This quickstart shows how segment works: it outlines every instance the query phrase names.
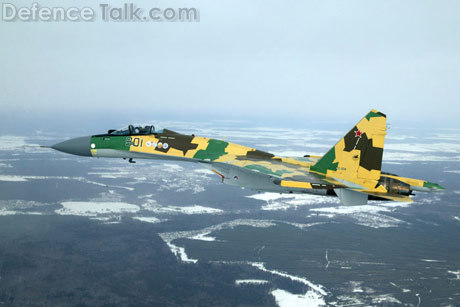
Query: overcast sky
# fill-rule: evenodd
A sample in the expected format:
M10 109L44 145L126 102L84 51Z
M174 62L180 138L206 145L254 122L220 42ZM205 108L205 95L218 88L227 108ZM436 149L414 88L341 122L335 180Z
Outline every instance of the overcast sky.
M200 120L208 118L264 121L297 122L319 120L343 120L355 122L371 108L377 108L395 120L407 119L413 122L454 123L459 129L460 101L460 1L367 1L299 1L133 1L138 7L149 9L153 7L166 8L194 7L200 11L200 22L164 22L156 23L102 22L98 1L38 1L39 6L92 7L98 15L94 22L0 22L0 120L14 125L29 117L48 122L54 118L86 125L89 121L127 118L174 120L190 117ZM30 7L33 1L2 1ZM125 2L111 1L112 6Z

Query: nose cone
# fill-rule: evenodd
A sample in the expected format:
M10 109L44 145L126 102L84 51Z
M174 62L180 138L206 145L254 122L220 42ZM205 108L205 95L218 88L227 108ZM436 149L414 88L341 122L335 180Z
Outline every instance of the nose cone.
M91 140L91 136L85 136L87 137L82 137L70 139L66 141L58 143L50 147L52 148L59 151L71 154L83 156L91 156L90 145Z

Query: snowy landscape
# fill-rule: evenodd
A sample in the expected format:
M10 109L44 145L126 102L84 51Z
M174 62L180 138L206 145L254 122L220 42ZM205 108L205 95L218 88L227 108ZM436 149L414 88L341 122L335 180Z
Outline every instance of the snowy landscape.
M37 218L82 218L101 227L148 227L150 233L157 236L177 263L201 269L203 265L215 265L234 275L223 288L259 293L264 305L293 306L341 306L398 305L417 306L437 304L454 306L459 300L460 268L458 236L460 232L459 202L460 146L457 141L460 131L449 130L417 137L407 132L396 137L388 136L384 154L384 169L398 174L428 179L446 186L446 192L437 194L418 193L413 197L414 203L371 201L365 206L343 206L337 198L307 195L264 193L223 185L218 176L193 164L138 160L134 165L122 160L94 159L66 155L37 146L43 144L48 145L66 137L41 132L26 136L0 135L0 221L14 223L12 219ZM222 138L249 145L283 156L302 156L306 154L323 154L343 132L337 131L281 129L259 127L238 129L222 127L217 130L205 125L166 123L181 131ZM8 275L2 275L0 286L8 281ZM450 240L449 247L441 247ZM7 294L0 292L0 300Z

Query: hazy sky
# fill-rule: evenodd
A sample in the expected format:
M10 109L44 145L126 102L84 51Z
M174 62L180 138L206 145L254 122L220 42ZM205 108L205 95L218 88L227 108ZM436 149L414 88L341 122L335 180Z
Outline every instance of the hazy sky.
M164 8L195 7L200 11L200 22L155 23L103 22L100 18L99 1L38 1L39 6L92 7L98 15L95 22L0 22L0 120L14 125L29 117L49 122L52 118L85 125L94 120L150 118L171 119L193 117L202 120L207 118L291 122L350 119L355 122L371 108L377 108L395 120L407 118L412 122L448 122L457 124L460 113L460 1L371 1L367 0L357 1L203 1L132 1L139 7L147 9L154 7ZM33 1L12 1L17 6L31 6ZM125 2L111 1L112 6Z

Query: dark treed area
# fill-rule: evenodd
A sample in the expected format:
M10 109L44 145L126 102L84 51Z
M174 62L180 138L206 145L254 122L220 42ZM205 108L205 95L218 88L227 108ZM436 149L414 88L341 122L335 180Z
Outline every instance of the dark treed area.
M41 306L50 305L71 306L120 305L155 306L180 305L195 306L276 305L273 297L267 295L267 287L255 288L234 287L235 278L249 273L254 275L255 269L206 263L193 265L180 263L165 244L148 224L136 223L105 225L79 217L37 216L1 217L0 230L0 304L20 306L33 305Z

